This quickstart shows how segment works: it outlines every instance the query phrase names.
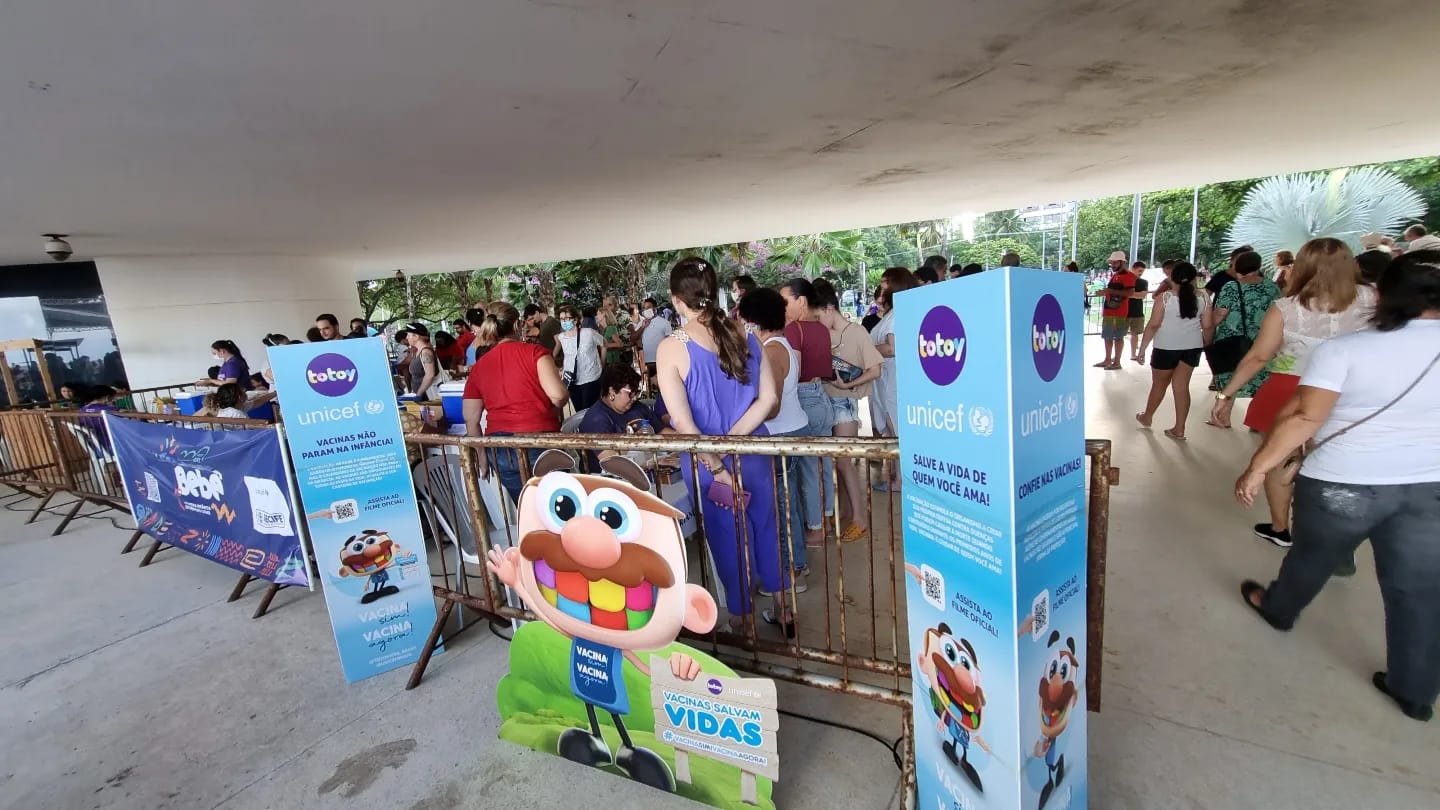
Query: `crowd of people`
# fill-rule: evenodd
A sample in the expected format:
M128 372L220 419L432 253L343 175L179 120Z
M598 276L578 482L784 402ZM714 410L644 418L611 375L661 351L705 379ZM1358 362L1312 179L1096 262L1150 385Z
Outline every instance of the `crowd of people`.
M1264 258L1246 245L1232 251L1227 268L1201 287L1197 269L1187 261L1165 261L1163 282L1150 292L1121 251L1111 255L1112 276L1103 294L1105 358L1096 367L1119 369L1126 335L1140 340L1130 359L1150 365L1151 388L1136 421L1148 430L1169 394L1175 423L1163 433L1176 441L1186 441L1191 377L1204 358L1212 373L1214 398L1205 424L1231 430L1235 400L1250 400L1242 423L1262 442L1234 486L1236 499L1248 508L1263 493L1270 519L1253 527L1256 537L1288 550L1276 576L1268 585L1248 579L1240 589L1245 603L1276 629L1288 631L1332 576L1354 576L1356 548L1370 540L1386 616L1387 670L1376 672L1371 682L1409 717L1429 721L1440 689L1440 544L1435 541L1440 515L1440 430L1433 417L1440 405L1440 241L1416 224L1395 240L1377 233L1365 236L1358 256L1340 239L1321 237L1273 256L1274 278L1266 276ZM1152 313L1136 327L1136 310L1153 297Z

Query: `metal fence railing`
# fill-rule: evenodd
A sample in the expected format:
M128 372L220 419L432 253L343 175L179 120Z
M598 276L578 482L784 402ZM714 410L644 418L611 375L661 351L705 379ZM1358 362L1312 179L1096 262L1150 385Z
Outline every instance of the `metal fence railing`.
M699 470L671 462L680 454L698 452L721 454L733 462L737 456L763 456L781 461L793 457L830 459L832 485L840 487L838 465L855 464L863 480L869 535L858 542L838 543L839 516L829 517L824 548L809 548L808 590L799 593L793 583L781 599L796 621L793 638L760 622L752 611L733 627L722 620L715 631L702 636L686 633L690 641L736 669L896 707L905 743L903 754L905 784L913 786L910 661L906 622L900 496L872 490L869 479L886 480L890 467L898 462L898 445L893 439L787 438L547 434L474 438L411 434L406 436L425 521L441 549L440 614L407 686L418 687L436 645L466 628L467 609L488 620L508 621L534 618L482 564L489 550L516 545L513 505L489 472L495 470L498 454L513 453L524 481L530 477L530 454L539 449L561 449L575 456L583 467L590 452L612 450L645 460L657 494L684 513L691 581L706 588L723 606L724 592L707 544L733 533L708 526L692 495L699 490ZM1091 660L1100 661L1103 650L1104 581L1110 486L1118 481L1107 440L1090 440L1085 448L1089 459L1089 639ZM786 522L777 518L788 511L791 486L782 462L775 505L781 548L788 542ZM1101 674L1099 664L1089 669L1090 708L1098 710ZM758 582L754 561L741 549L749 581Z

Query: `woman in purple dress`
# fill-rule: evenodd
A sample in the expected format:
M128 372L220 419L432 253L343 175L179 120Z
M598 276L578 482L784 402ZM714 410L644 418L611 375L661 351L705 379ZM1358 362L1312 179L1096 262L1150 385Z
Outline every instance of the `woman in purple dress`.
M763 350L738 321L727 319L717 303L718 281L714 268L701 258L689 257L677 262L670 275L671 300L685 325L660 343L657 360L659 386L677 433L716 436L767 435L763 425L778 405L778 395ZM681 456L684 468L699 464L699 492L693 491L693 477L685 476L693 502L702 505L706 538L725 592L733 628L752 610L751 595L758 579L762 590L775 594L775 609L763 611L765 621L781 625L789 636L793 634L793 618L782 597L789 584L781 565L775 507L773 461L765 456L739 457L708 453ZM737 457L740 465L738 480L734 468Z

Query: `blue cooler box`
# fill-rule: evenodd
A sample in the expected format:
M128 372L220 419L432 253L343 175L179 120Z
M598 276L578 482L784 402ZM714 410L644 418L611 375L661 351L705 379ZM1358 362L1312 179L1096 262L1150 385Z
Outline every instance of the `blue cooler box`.
M176 393L175 398L176 405L181 415L194 416L204 407L204 402L207 392L201 391L182 391Z
M466 382L460 381L442 383L439 388L445 417L451 424L458 425L464 423L463 404L463 396Z

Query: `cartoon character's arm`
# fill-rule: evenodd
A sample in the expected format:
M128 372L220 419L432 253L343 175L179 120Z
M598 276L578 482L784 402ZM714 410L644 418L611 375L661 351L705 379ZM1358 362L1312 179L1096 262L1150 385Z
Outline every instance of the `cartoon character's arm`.
M686 654L677 652L672 654L669 660L672 674L677 678L687 681L693 681L701 674L702 670L699 662L691 656ZM625 659L630 661L640 672L648 677L652 674L647 664L631 650L624 650L623 655Z
M511 547L503 550L491 548L488 555L487 566L507 587L515 588L519 582L520 574L520 563L521 555L519 549Z
M348 566L346 566L339 569L338 574L342 577L347 577L352 575L352 573Z
M1033 752L1033 757L1037 759L1044 758L1054 741L1049 738L1042 736L1042 738L1036 742Z
M333 518L333 512L329 509L323 509L305 515L307 520L328 520Z
M904 566L905 573L914 578L918 584L922 582L922 575L919 567L913 564L907 563Z
M974 741L988 754L994 756L994 752L982 737L977 733L973 735Z
M1032 635L1034 626L1034 614L1030 613L1020 625L1017 634L1017 638L1023 638L1028 635Z

